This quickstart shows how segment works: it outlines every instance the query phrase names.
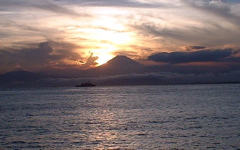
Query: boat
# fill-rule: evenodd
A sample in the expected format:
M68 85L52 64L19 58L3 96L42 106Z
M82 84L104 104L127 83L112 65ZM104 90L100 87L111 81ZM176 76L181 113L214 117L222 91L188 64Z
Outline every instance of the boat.
M75 87L94 87L97 86L89 81L84 83L83 83L79 85L75 85Z

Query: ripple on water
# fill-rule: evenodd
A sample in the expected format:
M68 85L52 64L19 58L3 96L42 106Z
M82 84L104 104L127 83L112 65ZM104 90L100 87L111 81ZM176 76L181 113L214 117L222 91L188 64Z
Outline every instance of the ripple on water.
M239 126L240 122L240 103L239 99L240 95L239 91L240 86L230 85L180 85L178 86L146 86L124 87L97 87L93 89L63 88L41 89L18 91L1 91L4 101L0 101L0 148L7 149L109 149L162 149L166 150L189 149L240 149L240 130Z

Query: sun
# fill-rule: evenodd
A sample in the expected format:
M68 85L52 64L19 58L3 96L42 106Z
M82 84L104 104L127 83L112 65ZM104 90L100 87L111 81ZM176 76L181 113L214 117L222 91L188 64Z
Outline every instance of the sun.
M98 55L98 59L96 61L98 64L98 66L105 64L105 63L114 57L112 54L100 54L102 55Z
M69 26L66 30L72 33L72 37L68 39L74 40L77 39L76 43L78 43L80 47L84 48L78 51L80 51L86 55L90 52L96 58L98 58L94 61L98 64L94 66L99 66L105 63L111 59L115 56L117 52L122 50L127 49L135 42L135 34L129 30L128 26L125 25L125 21L123 19L123 21L116 16L118 16L123 13L125 13L120 10L104 10L101 9L96 11L98 17L92 20L88 20L92 23L88 26L75 26Z
M96 56L99 58L95 61L97 62L97 66L103 65L104 64L115 56L113 53L118 49L114 46L109 44L101 44L101 47L103 48L97 49L92 50L92 51L95 57Z

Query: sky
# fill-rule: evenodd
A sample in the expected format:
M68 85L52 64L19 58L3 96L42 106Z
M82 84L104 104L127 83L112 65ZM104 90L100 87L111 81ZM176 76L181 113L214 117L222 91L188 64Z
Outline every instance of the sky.
M240 70L240 1L238 0L133 0L0 0L0 73L3 73L16 70L23 70L35 72L50 72L53 70L59 70L70 69L81 70L95 67L101 65L114 57L118 55L124 55L130 58L138 61L145 65L151 65L160 66L164 65L181 66L197 66L225 68L220 71L233 71Z

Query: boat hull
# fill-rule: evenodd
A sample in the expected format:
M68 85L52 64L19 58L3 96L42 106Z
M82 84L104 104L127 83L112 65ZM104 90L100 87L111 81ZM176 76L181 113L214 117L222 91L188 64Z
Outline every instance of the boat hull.
M95 87L97 85L75 85L75 87Z

